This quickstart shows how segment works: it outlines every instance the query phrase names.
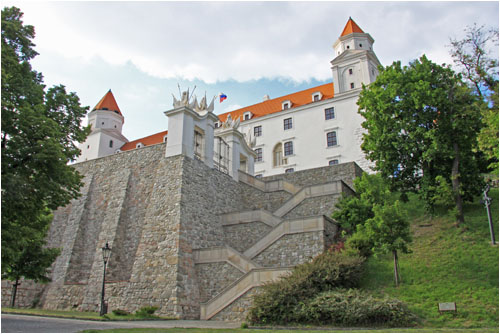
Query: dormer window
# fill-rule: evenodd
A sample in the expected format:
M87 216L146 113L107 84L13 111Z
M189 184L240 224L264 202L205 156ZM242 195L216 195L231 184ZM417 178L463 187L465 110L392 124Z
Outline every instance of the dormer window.
M322 98L322 93L320 92L316 92L312 94L312 98L313 102L320 101Z
M219 128L221 125L220 121L218 121L214 123L214 127L217 128Z
M282 110L290 109L292 104L291 101L287 100L285 101L283 101L282 104Z
M243 116L243 120L250 120L253 115L250 111L248 111L244 113Z
M167 141L167 136L166 134L163 138L163 142L166 143Z
M139 142L139 143L136 144L136 148L140 148L144 147L144 144Z

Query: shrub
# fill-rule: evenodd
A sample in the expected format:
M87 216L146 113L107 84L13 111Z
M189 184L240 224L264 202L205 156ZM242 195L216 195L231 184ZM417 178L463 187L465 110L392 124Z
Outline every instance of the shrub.
M301 322L319 325L350 326L368 325L403 326L408 326L415 325L417 319L415 315L409 311L405 304L398 300L385 298L375 298L368 294L360 290L354 289L336 289L334 290L322 293L307 301L298 304L294 311L296 320Z
M111 312L116 316L126 316L130 314L130 313L124 310L118 309L116 309Z
M135 315L139 317L155 317L154 314L155 311L158 310L158 307L154 306L145 306L147 307L142 307L142 308L135 312Z
M341 252L337 252L327 251L315 258L312 262L303 264L296 266L290 275L281 279L280 281L270 283L263 286L260 292L254 298L254 302L252 307L249 311L247 318L250 323L259 323L263 324L276 323L287 323L296 321L293 311L299 303L311 298L320 292L330 290L334 288L341 287L349 288L357 286L362 273L363 258L356 256L349 256Z

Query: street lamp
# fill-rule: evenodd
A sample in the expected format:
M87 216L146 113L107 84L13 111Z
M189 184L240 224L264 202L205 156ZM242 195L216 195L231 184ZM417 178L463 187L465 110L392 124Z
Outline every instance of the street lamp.
M107 313L107 308L105 305L105 299L104 301L105 293L105 287L106 269L107 263L109 260L111 253L111 249L108 244L108 242L107 241L105 247L102 248L102 253L104 265L103 277L102 286L101 299L100 316L102 316Z

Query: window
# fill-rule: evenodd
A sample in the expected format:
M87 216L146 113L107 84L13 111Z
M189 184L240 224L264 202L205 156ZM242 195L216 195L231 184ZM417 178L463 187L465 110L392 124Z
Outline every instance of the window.
M113 146L113 142L111 139L109 142L109 147L112 148Z
M289 168L285 170L285 173L290 173L294 172L294 168Z
M284 145L284 156L288 156L293 155L293 142L289 141L291 142L285 142Z
M219 128L220 126L220 122L218 121L216 122L215 122L214 126L215 128Z
M362 44L360 42L359 46L362 47Z
M330 160L328 164L330 165L330 166L339 164L339 160L337 159L333 159L335 160Z
M248 111L249 112L245 112L243 116L243 119L246 120L250 120L252 116L252 113Z
M166 143L167 141L167 136L166 134L163 138L163 142Z
M199 131L195 130L194 133L194 154L195 158L197 158L201 160L203 160L203 149L204 151L203 144L203 134Z
M254 128L254 136L257 137L261 136L262 134L262 126L257 126L255 127Z
M289 104L288 103L284 103L283 106L283 110L289 109Z
M280 143L276 144L273 150L273 166L275 167L280 166L285 163L284 162L283 156L282 145L283 144Z
M285 110L291 108L292 104L290 100L284 100L286 101L282 101L282 110Z
M354 83L351 83L350 85L351 89L354 89Z
M87 149L91 148L90 147L90 145L87 145Z
M103 125L106 123L102 122L102 126Z
M141 143L137 143L136 146L136 148L142 148L144 145Z
M333 118L335 118L334 107L330 107L332 108L326 108L325 111L325 120L335 119Z
M262 174L259 174L255 175L255 178L262 178L263 175Z
M257 148L256 150L255 148L255 152L257 155L255 161L257 162L261 162L262 160L262 148Z
M337 140L336 131L332 131L327 133L327 145L328 147L332 147L337 145Z
M352 75L353 74L353 70L351 67L349 70L349 74Z
M292 122L292 118L286 118L288 119L284 119L284 130L292 129L293 124Z
M350 46L348 45L345 47L348 49L350 49Z
M314 95L313 98L314 103L315 102L320 100L320 99L319 95Z

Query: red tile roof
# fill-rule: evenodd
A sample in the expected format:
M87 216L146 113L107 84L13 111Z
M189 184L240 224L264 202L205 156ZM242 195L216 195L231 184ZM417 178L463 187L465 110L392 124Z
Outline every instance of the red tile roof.
M120 149L122 151L126 151L130 150L135 149L137 144L141 142L144 146L148 146L161 143L165 140L164 139L165 135L167 135L168 131L163 131L158 133L145 137L129 142L123 145Z
M349 18L348 22L347 22L345 27L343 31L342 32L341 37L347 35L354 33L364 33L364 31L356 24L352 18Z
M228 115L230 114L232 119L234 120L242 116L245 112L249 111L253 114L252 118L260 117L282 111L282 102L287 100L291 101L292 105L291 108L313 103L312 93L321 92L323 96L321 100L329 99L334 97L334 92L333 83L325 84L287 95L272 99L236 110L219 115L218 116L220 121L222 122L226 121Z
M98 103L92 110L108 110L116 112L121 115L123 116L112 93L110 89Z

